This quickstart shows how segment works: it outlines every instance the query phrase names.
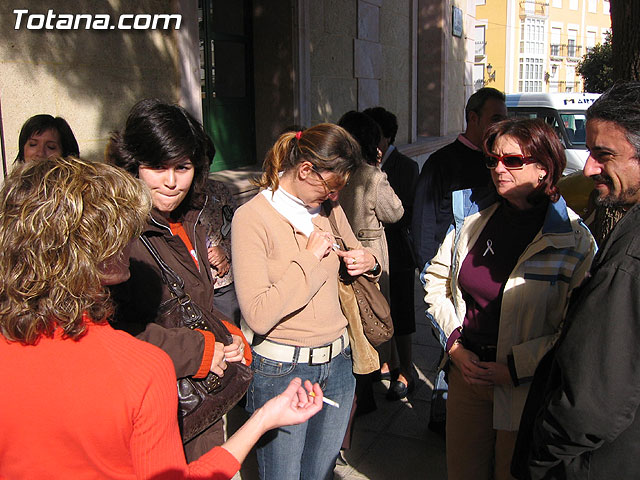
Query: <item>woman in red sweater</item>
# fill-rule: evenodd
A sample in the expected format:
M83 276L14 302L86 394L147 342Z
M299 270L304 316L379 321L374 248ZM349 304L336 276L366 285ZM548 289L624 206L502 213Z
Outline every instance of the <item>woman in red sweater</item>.
M0 354L2 359L0 409L0 478L216 478L231 478L255 441L267 430L284 424L304 422L322 408L322 393L319 386L304 382L310 396L296 378L283 393L260 408L222 447L215 448L193 463L186 464L177 422L176 376L172 362L161 349L111 328L107 321L114 309L104 286L128 279L128 244L142 229L152 205L149 194L139 181L115 167L77 159L51 158L33 161L15 170L6 180L0 195Z

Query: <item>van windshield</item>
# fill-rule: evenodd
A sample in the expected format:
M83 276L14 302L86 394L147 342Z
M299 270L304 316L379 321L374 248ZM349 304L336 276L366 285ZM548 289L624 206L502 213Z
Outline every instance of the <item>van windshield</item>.
M585 131L586 119L584 113L567 113L559 112L563 123L570 143L577 147L584 147L586 142L586 129Z

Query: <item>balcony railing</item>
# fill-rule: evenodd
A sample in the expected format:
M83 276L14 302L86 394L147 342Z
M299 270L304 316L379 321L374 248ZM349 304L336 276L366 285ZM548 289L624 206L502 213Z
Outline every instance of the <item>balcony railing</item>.
M485 52L486 42L484 41L475 41L475 56L480 57L481 57L485 56Z
M573 44L550 44L550 57L561 57L578 58L582 56L581 54L582 46L577 45Z
M571 82L561 81L549 81L549 91L556 92L578 92L580 87L580 82L578 81Z
M567 56L571 58L576 58L581 56L581 46L569 43L567 46Z
M520 6L520 15L530 15L547 16L547 12L549 4L549 0L520 0L519 4Z

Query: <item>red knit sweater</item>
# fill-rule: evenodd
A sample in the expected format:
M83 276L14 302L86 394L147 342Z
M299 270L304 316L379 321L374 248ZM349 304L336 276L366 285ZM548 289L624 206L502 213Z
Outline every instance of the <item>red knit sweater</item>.
M103 478L122 479L145 478L199 478L230 479L240 467L235 457L219 446L193 463L186 464L177 423L177 392L174 368L168 356L158 348L105 325L90 324L85 335L78 341L63 339L58 329L54 338L44 338L35 346L27 346L14 342L8 342L0 335L0 469L0 478Z

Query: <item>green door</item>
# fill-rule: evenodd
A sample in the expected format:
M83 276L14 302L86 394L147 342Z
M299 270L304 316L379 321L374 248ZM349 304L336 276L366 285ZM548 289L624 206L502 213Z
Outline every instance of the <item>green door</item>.
M213 140L216 150L212 171L217 171L255 164L255 132L252 57L251 0L199 0L200 61L204 127Z

